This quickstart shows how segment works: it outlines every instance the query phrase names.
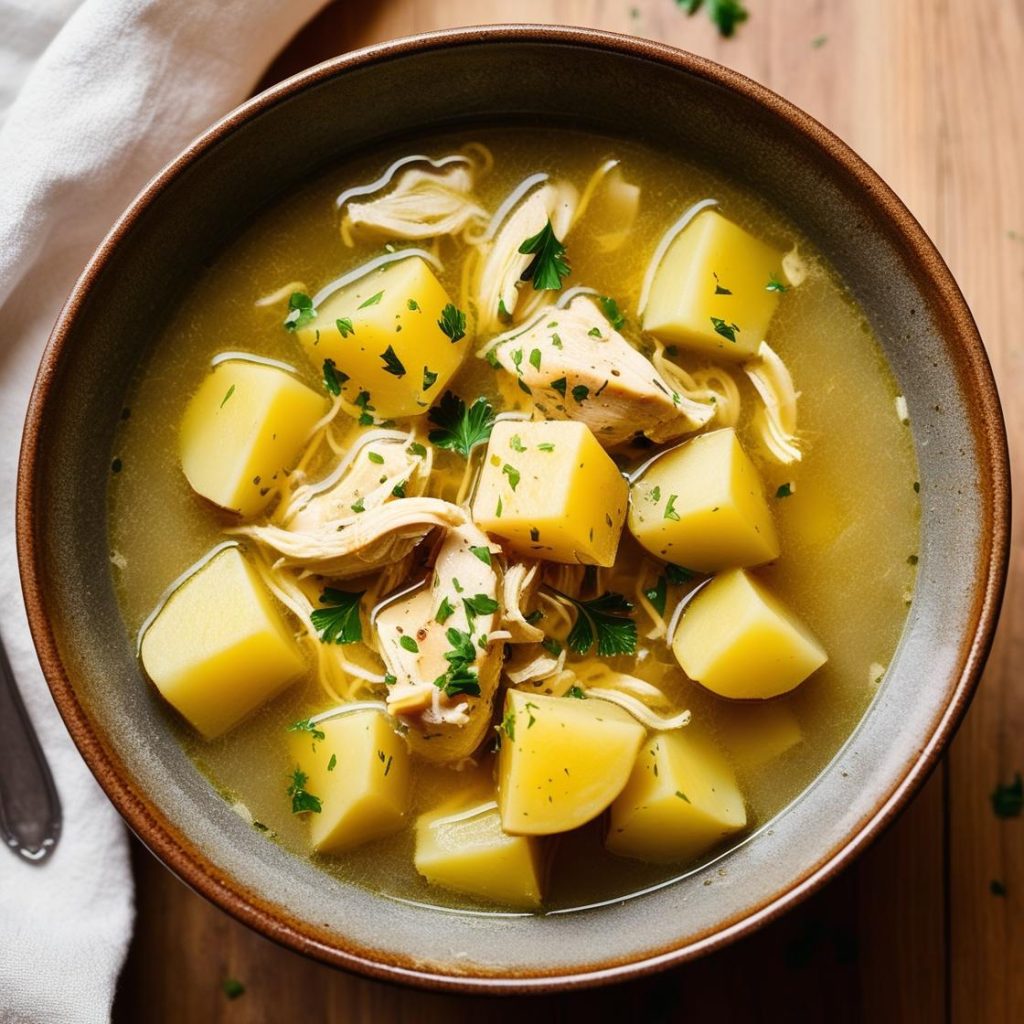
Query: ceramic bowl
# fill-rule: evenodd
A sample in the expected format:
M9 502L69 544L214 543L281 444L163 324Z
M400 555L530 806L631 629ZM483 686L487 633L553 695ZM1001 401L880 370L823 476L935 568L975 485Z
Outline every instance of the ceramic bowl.
M940 255L898 198L857 156L813 119L759 85L706 60L653 42L584 30L521 26L457 30L386 43L321 64L257 96L202 135L141 193L96 252L66 304L44 355L27 420L19 479L18 529L21 570L29 617L44 671L69 731L107 794L146 845L187 883L243 922L297 951L371 976L448 989L518 991L587 985L651 971L712 950L775 917L840 870L890 821L929 773L966 709L992 638L1006 572L1009 496L1005 431L990 367L968 308ZM818 779L793 804L715 865L640 897L574 913L494 918L403 904L336 881L255 833L232 812L174 742L159 702L142 676L115 600L106 539L106 489L114 431L130 377L154 338L153 321L174 305L191 277L268 202L349 155L405 134L509 119L561 124L641 139L713 166L778 207L829 257L869 317L908 402L921 477L922 533L917 591L903 636L884 683L854 734Z

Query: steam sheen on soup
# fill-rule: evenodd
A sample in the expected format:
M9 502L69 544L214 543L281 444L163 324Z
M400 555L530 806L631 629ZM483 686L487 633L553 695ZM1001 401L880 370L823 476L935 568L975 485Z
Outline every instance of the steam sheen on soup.
M268 210L197 279L136 378L116 440L110 496L110 558L126 622L138 634L140 663L194 762L253 829L336 875L396 897L464 909L539 912L578 907L657 886L723 853L791 801L839 750L882 680L910 606L918 537L918 483L905 407L866 320L812 244L756 197L702 168L628 141L575 133L512 129L421 140L416 151L380 151L346 165Z

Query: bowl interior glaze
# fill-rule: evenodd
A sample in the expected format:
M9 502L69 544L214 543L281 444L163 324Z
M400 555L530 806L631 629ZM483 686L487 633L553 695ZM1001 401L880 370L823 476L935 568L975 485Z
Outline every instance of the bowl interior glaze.
M911 216L875 174L818 124L760 86L706 61L647 41L570 29L517 27L461 30L381 45L320 66L262 94L209 131L147 188L97 252L57 324L37 382L23 449L19 496L20 558L29 613L44 669L68 727L102 785L143 841L188 883L241 919L290 947L368 974L438 987L516 991L593 983L653 969L712 948L771 918L838 869L894 814L929 771L966 707L988 649L1005 575L1009 496L1004 432L994 383L970 314L943 262ZM645 896L591 910L543 917L454 914L386 899L336 881L259 836L229 809L174 742L152 689L142 678L114 597L106 539L106 488L113 434L131 375L190 278L258 211L325 168L384 140L463 123L500 123L525 119L625 135L709 164L764 196L809 235L839 271L871 320L908 402L920 467L923 516L919 582L906 629L883 686L854 735L818 780L781 815L715 864Z

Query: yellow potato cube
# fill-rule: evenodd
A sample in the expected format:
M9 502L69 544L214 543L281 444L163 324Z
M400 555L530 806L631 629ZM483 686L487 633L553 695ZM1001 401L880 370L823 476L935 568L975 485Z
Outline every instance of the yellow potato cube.
M502 830L500 817L494 800L471 803L453 811L450 807L421 816L417 822L414 862L417 871L433 885L509 907L529 910L540 908L543 897L544 874L540 840L531 837L509 835Z
M721 706L718 713L717 733L730 753L732 761L740 771L756 768L780 757L801 743L804 737L797 716L786 703L772 701L758 704L742 703Z
M143 667L164 698L208 740L219 736L302 674L306 667L290 630L271 596L237 546L224 548L182 582L160 609L143 635L139 651Z
M740 444L731 427L700 435L657 458L630 487L629 528L641 545L657 557L698 572L707 573L727 568L752 566L776 559L780 552L778 538L760 476Z
M499 421L493 428L473 504L473 519L482 529L499 538L520 555L564 563L609 566L613 565L627 509L628 487L619 470L585 424L572 421Z
M626 712L604 700L552 697L512 690L507 691L499 757L499 806L503 830L512 834L539 835L568 831L590 821L608 807L626 785L638 750L647 730Z
M700 213L671 243L654 276L643 318L643 329L666 341L718 357L745 359L752 357L765 337L780 294L774 283L782 281L782 255L713 210Z
M423 414L440 395L469 350L470 340L459 332L466 330L449 319L449 334L441 329L442 313L452 301L425 261L414 256L387 265L335 292L322 303L313 322L296 332L305 350L320 371L328 358L333 361L343 395L353 404L364 391L367 396L360 404L378 419Z
M652 862L670 862L691 860L711 850L725 838L745 828L747 820L743 799L730 766L710 743L684 729L660 734L642 746L627 786L612 805L606 847L611 853Z
M742 570L732 570L717 577L695 596L682 615L672 643L674 654L688 676L720 696L737 699L769 698L792 690L827 661L827 653L805 625L760 583Z
M187 406L180 428L180 454L183 471L193 489L208 500L250 518L259 513L275 498L316 422L329 409L325 396L309 389L284 369L244 359L229 359L215 366Z
M336 854L395 832L403 826L407 809L410 778L410 758L406 742L394 731L385 715L374 709L344 713L312 723L301 723L304 727L293 731L290 745L293 762L306 777L304 790L320 800L321 812L308 814L312 847L320 853Z

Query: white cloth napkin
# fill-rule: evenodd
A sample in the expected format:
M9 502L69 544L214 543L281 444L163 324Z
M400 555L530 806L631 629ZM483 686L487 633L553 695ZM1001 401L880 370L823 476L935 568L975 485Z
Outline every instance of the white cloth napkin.
M76 752L52 703L37 663L20 600L13 529L16 461L27 400L40 355L59 308L93 248L140 187L201 130L246 97L268 63L324 0L0 0L0 595L0 631L27 706L55 775L64 813L64 832L54 856L43 866L30 866L0 848L0 1023L59 1024L108 1020L117 977L131 936L133 893L124 827Z

